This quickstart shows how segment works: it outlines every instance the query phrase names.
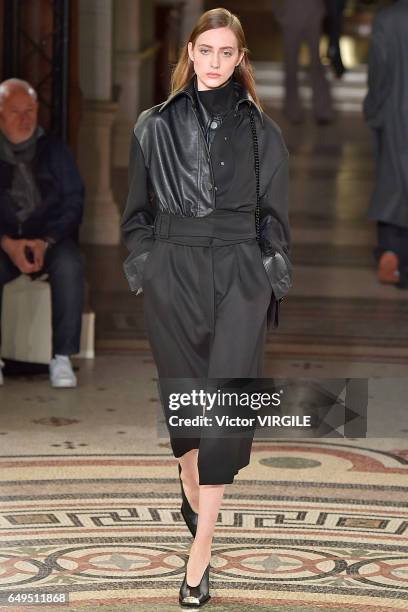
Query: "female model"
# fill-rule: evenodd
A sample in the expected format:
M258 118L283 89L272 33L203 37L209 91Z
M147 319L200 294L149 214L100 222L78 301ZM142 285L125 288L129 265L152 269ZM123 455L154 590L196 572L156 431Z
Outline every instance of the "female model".
M146 328L161 383L162 397L166 395L167 383L173 380L260 377L267 321L276 317L278 303L291 285L287 196L288 154L279 129L261 109L256 93L243 31L237 16L219 7L201 16L182 51L172 79L172 92L167 101L141 113L135 126L131 145L129 194L122 222L124 239L131 253L125 263L125 271L132 290L139 292L143 287ZM172 451L178 459L183 502L181 512L194 538L179 598L181 605L199 607L209 599L209 566L213 534L225 487L249 461L252 436L224 438L178 438L171 436Z

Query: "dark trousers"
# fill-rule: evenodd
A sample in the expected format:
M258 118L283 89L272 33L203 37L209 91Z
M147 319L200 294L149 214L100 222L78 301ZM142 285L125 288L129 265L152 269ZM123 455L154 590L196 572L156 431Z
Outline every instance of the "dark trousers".
M171 392L187 392L205 387L216 379L257 377L261 375L266 332L267 312L271 298L272 290L262 262L260 248L255 240L229 245L194 246L179 243L183 240L177 236L177 243L157 239L147 261L144 274L144 312L149 340L158 370L162 399L167 417L167 398ZM194 448L199 448L198 460L199 484L231 484L238 471L249 463L254 430L234 437L207 437L193 438L171 437L172 452L177 458Z
M296 122L302 120L303 112L299 95L298 73L300 48L303 41L308 44L310 55L310 73L313 92L313 108L315 117L319 121L329 121L333 119L333 110L330 89L320 57L319 47L322 30L322 21L323 15L316 12L316 16L311 17L308 13L308 8L302 4L298 8L297 14L287 17L282 23L285 66L285 84L286 88L285 101L285 113L290 120Z
M43 272L48 274L51 289L52 307L53 354L70 355L78 353L80 345L81 322L84 299L84 268L82 256L76 243L68 239L58 243L46 251ZM0 249L0 307L1 304L3 288L5 284L19 276L20 272L12 262L6 253Z
M328 17L329 46L329 48L339 53L340 53L340 40L343 24L343 15L345 8L346 0L326 0L327 13Z
M377 226L378 238L378 248L376 251L376 255L378 259L385 251L392 251L398 255L399 261L399 268L401 277L408 281L408 228L398 226L382 222L378 222Z

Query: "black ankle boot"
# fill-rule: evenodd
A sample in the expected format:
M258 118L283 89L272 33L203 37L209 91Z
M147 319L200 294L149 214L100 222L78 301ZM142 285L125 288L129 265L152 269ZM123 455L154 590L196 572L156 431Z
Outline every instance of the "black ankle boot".
M209 573L210 565L208 565L204 572L199 585L191 587L187 584L187 572L186 572L179 594L179 604L184 607L199 608L212 598L209 593Z
M193 536L195 537L197 529L198 515L191 507L185 494L181 477L181 467L179 463L178 467L182 498L181 513L188 528Z

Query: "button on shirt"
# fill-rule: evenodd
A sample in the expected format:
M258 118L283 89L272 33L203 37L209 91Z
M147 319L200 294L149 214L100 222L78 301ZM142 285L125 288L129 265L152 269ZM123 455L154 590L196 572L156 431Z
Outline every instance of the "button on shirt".
M198 106L203 127L210 150L210 155L215 184L216 206L218 208L246 210L248 204L252 203L254 208L256 202L255 179L252 140L246 105L242 105L239 111L235 115L235 109L237 101L232 79L224 86L216 89L200 91L196 90Z

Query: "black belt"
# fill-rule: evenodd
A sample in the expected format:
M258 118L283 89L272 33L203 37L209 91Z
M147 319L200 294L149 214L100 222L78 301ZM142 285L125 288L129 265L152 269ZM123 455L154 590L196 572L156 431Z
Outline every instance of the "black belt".
M221 213L217 211L203 217L190 217L180 216L163 213L158 213L155 219L154 228L154 234L157 239L176 243L209 246L207 245L225 243L232 244L251 240L256 238L255 217L253 212L244 213L240 212L225 212Z

